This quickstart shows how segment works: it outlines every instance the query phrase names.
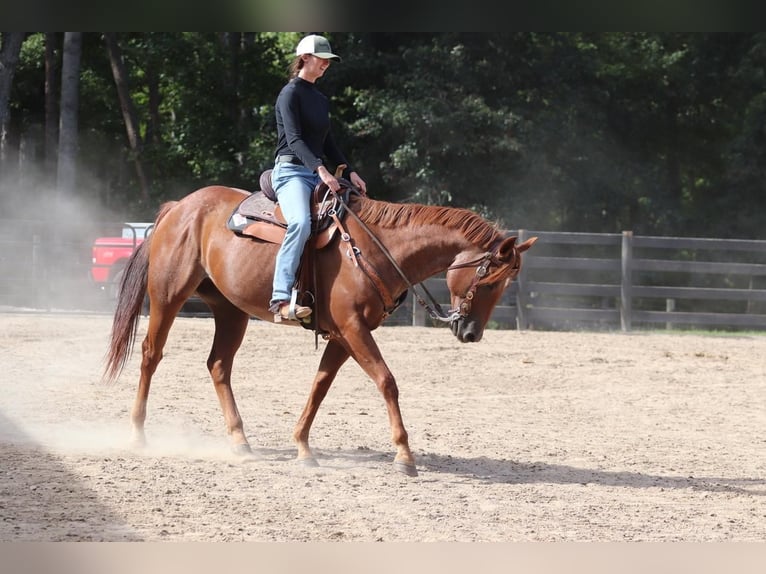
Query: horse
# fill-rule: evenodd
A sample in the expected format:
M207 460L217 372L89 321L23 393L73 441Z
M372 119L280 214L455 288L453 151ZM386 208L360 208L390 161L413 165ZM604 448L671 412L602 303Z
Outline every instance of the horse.
M351 192L344 204L347 214L340 223L342 230L323 248L312 253L317 271L311 329L327 341L305 405L291 437L297 446L297 461L307 466L319 466L308 440L312 423L341 366L351 357L375 384L385 401L395 453L394 470L417 477L417 470L400 409L396 379L388 367L372 334L406 295L428 278L445 271L452 309L445 313L437 303L438 314L420 295L416 298L433 316L449 323L454 336L462 343L478 342L502 293L521 270L521 256L536 241L535 237L522 242L467 208L386 202ZM115 381L121 374L135 344L139 317L146 314L144 300L148 297L148 326L141 346L142 356L137 393L130 414L134 445L146 445L144 427L149 389L174 319L188 298L195 294L211 308L215 328L207 365L222 411L232 450L243 458L254 458L231 387L232 364L252 318L275 322L277 318L268 310L278 243L237 236L226 226L232 212L251 192L213 184L193 191L180 199L163 203L156 214L154 230L129 259L120 286L105 361L104 380Z

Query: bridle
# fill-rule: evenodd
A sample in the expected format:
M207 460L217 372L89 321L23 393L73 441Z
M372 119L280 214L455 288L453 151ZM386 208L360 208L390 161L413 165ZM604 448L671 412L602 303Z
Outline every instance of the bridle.
M346 208L346 213L352 216L388 259L396 271L413 293L417 301L428 313L432 319L447 323L451 323L464 318L470 313L473 299L482 279L488 274L491 266L501 267L506 264L499 260L497 256L500 241L492 250L473 260L449 266L446 271L476 266L476 270L471 282L457 307L444 311L422 282L414 284L410 281L387 249L372 231L344 201L340 194L336 194L340 201ZM520 272L518 252L514 246L513 258L511 262L507 264L510 270L508 276L513 279ZM342 240L350 242L351 238L343 227L339 219L334 217L342 232ZM357 264L364 263L360 256L358 248L352 246L349 253L356 258ZM429 304L418 292L419 286L430 302ZM380 281L372 280L376 287L381 290ZM392 298L381 296L384 301ZM367 273L369 278L375 274ZM332 212L328 214L333 216Z
M497 258L497 246L494 251L488 251L478 258L467 262L453 265L447 268L447 271L457 269L470 267L476 265L475 273L469 286L465 294L460 298L461 300L456 309L447 312L451 314L446 318L451 321L465 317L470 313L473 299L482 279L488 274L491 265L495 265L499 268L505 264ZM519 272L517 253L514 248L513 259L508 265L510 270L509 277L514 278Z

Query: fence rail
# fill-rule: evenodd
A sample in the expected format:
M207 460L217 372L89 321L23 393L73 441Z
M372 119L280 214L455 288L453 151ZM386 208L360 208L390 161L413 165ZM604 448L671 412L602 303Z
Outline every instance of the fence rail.
M520 239L535 235L540 238L527 255L518 283L517 308L519 329L590 324L630 330L636 325L673 327L696 326L766 329L766 241L646 236L635 236L629 230L620 234L556 233L519 230ZM585 257L587 251L598 251L597 256Z

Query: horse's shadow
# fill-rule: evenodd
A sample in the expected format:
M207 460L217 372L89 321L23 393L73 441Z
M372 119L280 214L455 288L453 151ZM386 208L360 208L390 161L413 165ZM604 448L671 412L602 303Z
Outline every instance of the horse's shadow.
M734 478L703 476L664 475L634 471L615 471L549 463L543 461L525 462L484 457L462 457L432 453L423 453L416 456L416 463L423 479L426 473L458 476L484 483L503 484L527 484L540 483L615 486L634 488L690 489L711 492L726 492L766 496L766 478ZM371 463L384 463L393 461L393 453L369 449L341 450L331 451L316 451L319 466L333 466L332 459L339 458L352 465L356 463L367 465ZM280 449L278 458L283 461L291 457Z
M634 471L615 471L549 463L543 461L525 462L502 459L498 460L485 457L467 458L432 453L419 456L418 465L431 472L456 474L489 483L514 484L542 483L611 486L638 488L689 489L713 492L732 492L766 496L766 478L735 478L699 476L664 475Z

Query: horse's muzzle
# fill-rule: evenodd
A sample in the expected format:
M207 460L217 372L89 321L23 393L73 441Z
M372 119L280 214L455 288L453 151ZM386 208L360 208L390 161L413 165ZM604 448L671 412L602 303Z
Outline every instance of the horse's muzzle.
M481 340L483 333L483 329L480 328L474 320L468 320L464 317L460 317L460 318L453 320L450 325L452 332L459 341L464 343L477 342Z

